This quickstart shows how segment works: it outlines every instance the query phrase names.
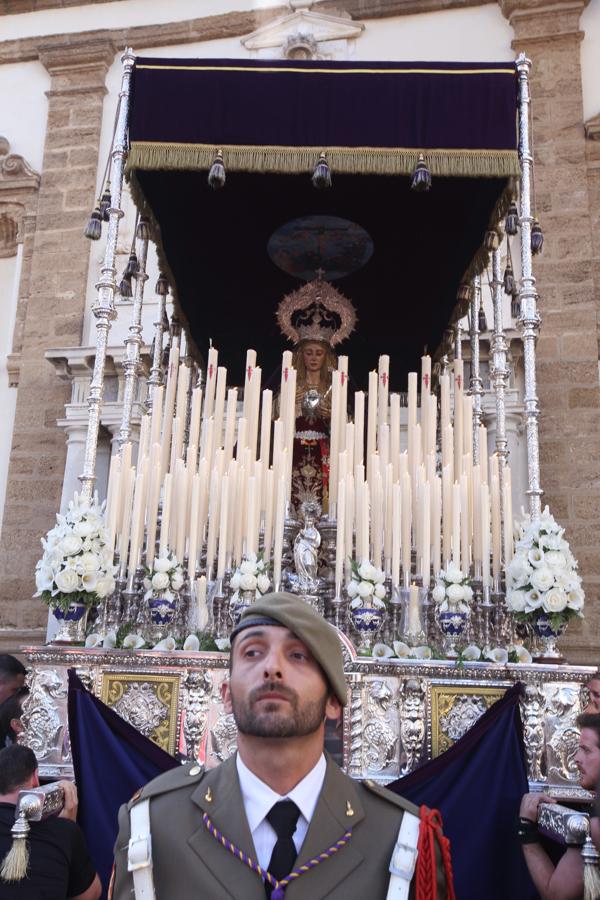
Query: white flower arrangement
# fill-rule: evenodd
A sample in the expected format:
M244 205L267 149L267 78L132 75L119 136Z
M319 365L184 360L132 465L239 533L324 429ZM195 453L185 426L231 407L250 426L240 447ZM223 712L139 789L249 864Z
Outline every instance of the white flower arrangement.
M554 629L558 630L568 619L575 617L583 618L583 611L585 595L581 586L582 580L577 571L578 564L570 549L568 542L564 538L564 529L559 526L546 506L541 516L533 520L527 514L516 526L515 554L506 571L506 607L521 621L534 621L542 615L548 616Z
M90 503L76 492L66 514L56 516L57 523L41 541L44 551L43 555L36 565L36 597L41 597L42 601L52 607L67 610L72 602L95 606L114 591L116 568L112 564L112 553L108 545L108 537L104 520L104 503L100 504L96 494Z
M385 572L372 564L366 559L359 563L356 559L351 559L351 578L346 587L346 592L350 600L350 608L356 609L362 606L372 606L379 609L386 609L385 599L386 595L385 582Z
M393 646L391 647L383 642L375 643L372 649L371 654L372 658L384 660L389 658L393 658L417 660L428 660L433 658L433 652L431 647L425 645L417 647L409 647L406 643L399 641L393 641Z
M250 553L242 558L241 562L231 578L230 585L234 593L231 598L234 604L238 599L240 591L254 591L257 600L269 590L271 582L268 573L268 567L262 554Z
M473 592L469 582L469 578L455 564L451 562L445 571L441 570L436 580L436 584L432 591L432 598L439 608L439 612L451 612L468 613L473 596Z
M172 599L172 592L178 592L183 587L184 581L183 567L178 561L176 556L167 552L165 556L155 558L152 567L145 569L146 573L143 584L146 591L144 599L150 599L154 593L159 593L167 599Z

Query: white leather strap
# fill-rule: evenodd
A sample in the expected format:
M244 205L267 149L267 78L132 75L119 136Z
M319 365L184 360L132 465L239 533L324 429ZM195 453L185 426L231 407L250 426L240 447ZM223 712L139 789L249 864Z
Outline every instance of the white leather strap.
M404 812L396 843L392 855L389 868L391 874L387 896L387 900L408 900L411 880L416 866L420 818L408 812Z
M130 811L130 839L128 849L128 871L132 872L135 900L156 900L153 877L150 820L150 802L148 798L134 804Z

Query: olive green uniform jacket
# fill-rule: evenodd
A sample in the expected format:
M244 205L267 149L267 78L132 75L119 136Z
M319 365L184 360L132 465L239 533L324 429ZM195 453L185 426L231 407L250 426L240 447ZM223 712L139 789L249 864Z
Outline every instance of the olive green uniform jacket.
M205 771L189 764L167 772L151 782L119 812L119 832L115 847L115 868L112 900L133 900L133 879L127 868L130 806L141 799L150 798L150 809L154 881L157 900L265 900L265 889L261 878L220 844L208 831L202 820L205 811L222 834L252 858L256 856L244 809L235 761L233 757L216 768ZM345 775L329 757L325 780L307 834L296 862L296 867L326 850L352 828L352 837L338 852L288 885L285 900L363 900L385 900L389 883L389 865L404 810L418 815L417 807L371 782L358 782ZM445 899L444 878L438 862L438 899Z

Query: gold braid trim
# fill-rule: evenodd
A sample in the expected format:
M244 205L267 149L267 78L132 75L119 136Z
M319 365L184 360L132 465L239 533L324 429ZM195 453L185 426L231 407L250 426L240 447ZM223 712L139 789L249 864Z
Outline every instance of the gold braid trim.
M312 173L321 153L324 151L335 178L335 173L385 175L412 175L421 152L432 176L477 177L506 177L519 174L520 170L517 150L463 149L437 149L358 147L314 147L196 144L165 142L133 141L127 163L127 173L137 169L154 170L209 170L218 151L222 152L225 169L231 171L263 172L296 174L301 173Z

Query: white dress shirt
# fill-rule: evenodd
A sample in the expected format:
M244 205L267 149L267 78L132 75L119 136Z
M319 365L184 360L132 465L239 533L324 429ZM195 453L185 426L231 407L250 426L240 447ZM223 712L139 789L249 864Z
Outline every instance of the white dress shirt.
M276 832L266 818L274 804L285 799L291 799L301 811L293 838L298 853L301 849L322 788L326 772L326 761L324 755L320 756L319 760L312 770L287 794L283 796L278 794L248 769L237 753L236 758L237 769L246 815L252 836L258 862L261 867L267 869L277 838Z

